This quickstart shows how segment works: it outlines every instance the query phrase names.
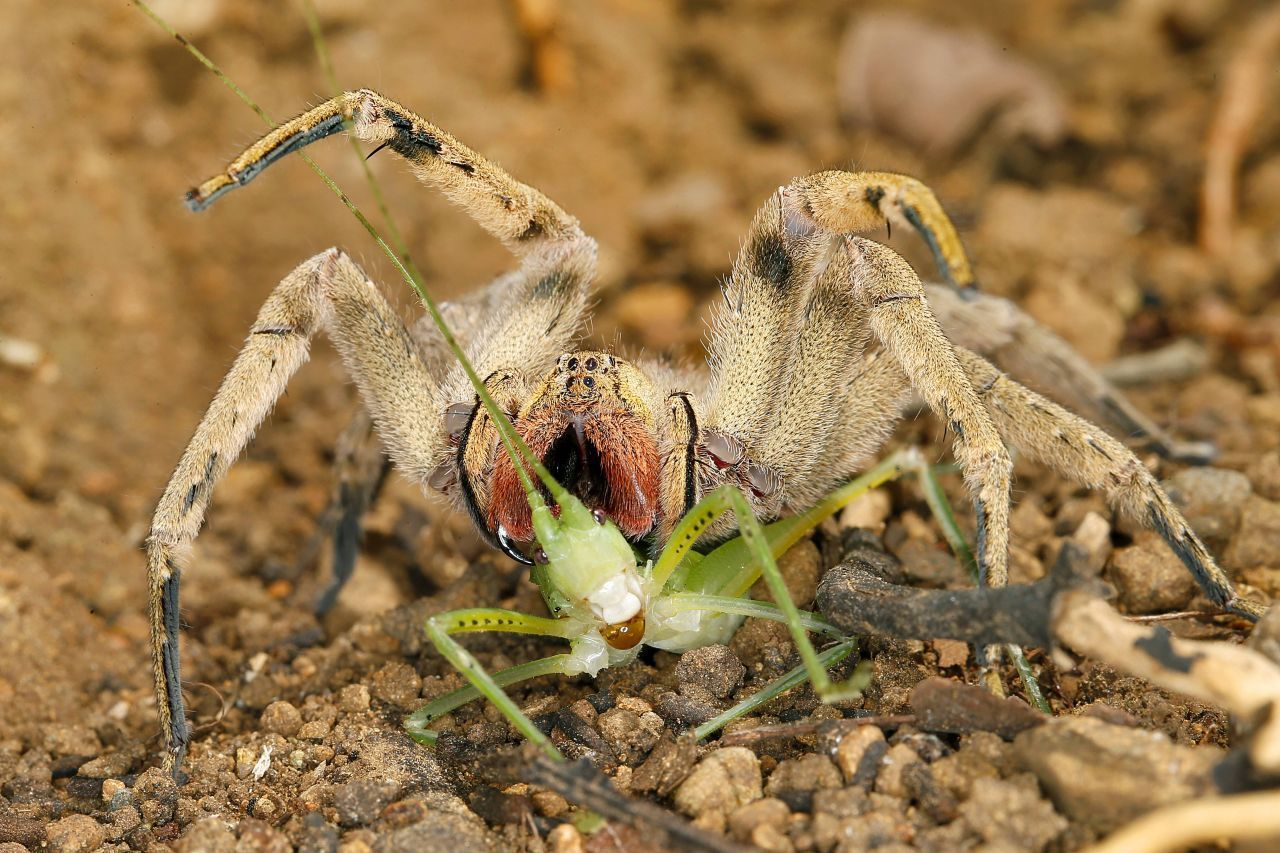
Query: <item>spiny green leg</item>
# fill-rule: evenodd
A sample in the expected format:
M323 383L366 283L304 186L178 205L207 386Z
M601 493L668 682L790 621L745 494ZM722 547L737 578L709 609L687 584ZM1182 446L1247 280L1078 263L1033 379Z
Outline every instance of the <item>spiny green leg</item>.
M761 566L750 545L742 538L732 539L712 551L681 577L672 574L685 559L697 538L713 521L730 508L717 491L709 495L689 512L676 527L666 547L655 564L654 577L670 589L705 592L732 597L743 597L760 576ZM766 525L764 531L770 553L777 558L827 518L859 496L896 478L922 460L917 449L909 448L894 453L859 477L835 490L807 511Z
M403 725L412 738L420 743L430 745L436 742L438 733L428 728L433 721L482 696L481 692L472 684L449 692L433 700L408 717ZM568 654L560 654L513 666L492 674L492 681L498 686L504 688L534 678L546 675L562 675L566 673L566 665L572 656Z
M573 639L567 621L534 616L497 608L475 608L451 611L431 617L426 622L426 632L440 653L468 680L478 693L491 701L523 735L553 759L563 760L562 754L502 689L495 677L489 674L470 653L451 637L452 633L495 631L559 637L568 640ZM414 720L427 709L422 709L409 720ZM426 725L418 720L419 726Z
M808 677L807 664L801 664L760 690L695 729L695 738L701 740L718 731L729 723L750 713L759 707L805 681ZM824 651L816 658L823 670L840 662L857 648L857 638L847 638ZM860 664L858 670L850 680L850 684L856 681L860 684L859 690L865 689L870 680L870 671Z
M673 613L692 610L760 618L786 623L787 617L776 604L746 598L687 593L673 593L665 596L662 601L664 612ZM818 615L807 611L798 611L802 623L806 630L823 633L839 638L844 638L840 630Z
M816 693L826 702L841 701L860 697L866 681L855 676L848 682L838 685L831 681L818 654L809 639L800 613L790 595L776 562L763 528L740 491L734 486L722 486L713 493L722 495L734 512L743 539L760 565L763 577L777 605L785 616L785 621Z
M685 593L674 593L663 600L663 607L672 613L687 610L702 610L788 622L786 614L775 604L743 598ZM801 664L760 690L695 729L695 737L700 740L712 734L734 720L746 715L785 692L802 683L809 677L806 664ZM841 661L857 648L857 638L843 637L838 629L816 614L798 610L804 628L840 638L840 642L818 654L818 661L824 670ZM869 671L861 668L851 679L850 683L857 681L860 689L864 689L869 681Z
M979 582L979 571L977 562L958 524L952 507L937 477L934 468L922 460L911 470L918 476L926 501L935 517L952 552L964 563L975 582ZM1018 672L1025 689L1034 706L1046 714L1052 714L1052 710L1044 696L1023 650L1017 645L1008 645L1004 648Z

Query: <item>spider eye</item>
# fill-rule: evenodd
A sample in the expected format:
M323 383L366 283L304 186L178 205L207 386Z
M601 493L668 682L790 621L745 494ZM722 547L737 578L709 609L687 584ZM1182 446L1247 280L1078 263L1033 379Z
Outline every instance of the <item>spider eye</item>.
M582 379L584 385L589 388L594 387L595 383L594 377L587 376Z
M571 357L567 364L567 368L571 371L577 371L579 364L577 357Z
M606 515L599 509L593 509L591 512L593 518L597 524L602 525L606 522Z
M585 363L586 370L591 371L595 371L598 366L597 360L593 357L589 357Z
M540 547L533 552L533 562L537 565L546 565L550 563L549 558L545 550Z

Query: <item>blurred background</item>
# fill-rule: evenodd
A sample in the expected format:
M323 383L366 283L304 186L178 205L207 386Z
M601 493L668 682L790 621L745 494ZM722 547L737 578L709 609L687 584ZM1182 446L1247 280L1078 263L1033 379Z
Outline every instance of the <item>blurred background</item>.
M1178 344L1167 372L1130 390L1137 403L1178 436L1216 442L1222 467L1243 475L1248 521L1274 543L1280 531L1280 167L1280 14L1274 4L1244 0L1081 0L863 3L832 0L474 0L467 2L316 0L341 86L378 88L558 200L601 242L599 309L589 335L598 343L700 357L704 319L756 207L793 176L831 167L906 171L930 184L959 225L985 289L1014 298L1097 364ZM0 751L46 722L117 711L124 731L149 738L141 543L156 498L264 298L296 263L333 244L350 250L410 318L417 306L368 238L300 160L289 160L200 216L186 211L181 196L264 131L258 117L125 0L63 4L0 3L0 101L6 121L0 147ZM354 393L326 342L317 340L315 362L301 371L257 442L217 494L185 603L197 628L243 611L283 613L293 582L269 567L295 558L327 500L333 443L354 406ZM279 120L330 95L299 5L248 0L157 0L154 6ZM437 295L463 294L509 266L504 250L384 152L372 160L417 261ZM1018 497L1036 508L1023 530L1048 538L1100 503L1043 476L1023 479ZM350 607L373 613L413 594L397 573L369 571ZM373 209L348 145L332 141L312 151L356 200ZM1272 590L1280 562L1242 557L1231 568L1248 582ZM373 559L403 525L401 510L375 512ZM933 267L915 236L894 232L891 242L928 278ZM448 523L423 549L451 536L463 558L477 549L464 524ZM392 505L431 517L439 511L398 483ZM219 664L196 644L193 672Z

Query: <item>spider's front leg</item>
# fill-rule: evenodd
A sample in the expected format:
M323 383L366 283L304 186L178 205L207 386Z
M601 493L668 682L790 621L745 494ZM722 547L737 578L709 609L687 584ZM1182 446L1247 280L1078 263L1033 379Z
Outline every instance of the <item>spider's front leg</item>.
M254 330L199 426L157 508L147 546L155 685L169 764L177 767L190 737L184 717L178 651L179 556L197 535L215 482L225 473L283 390L288 378L306 359L309 339L319 328L329 331L369 410L380 437L393 461L413 478L450 491L455 484L478 484L466 502L477 517L483 517L484 477L496 443L496 429L474 406L475 394L459 365L437 382L427 365L433 341L411 334L374 286L346 255L332 250L303 264L281 282L262 309ZM348 123L362 140L389 147L411 161L419 178L444 192L522 260L520 269L496 281L486 296L505 306L471 330L471 359L482 377L515 393L525 372L550 363L580 326L595 262L595 244L571 217L539 191L520 182L437 127L377 93L364 90L339 96L276 128L246 150L229 168L187 195L192 208L201 209L226 192L244 184L285 155L342 130ZM466 415L469 456L449 446L459 416Z
M445 442L436 380L430 376L401 320L377 289L349 257L335 248L302 263L278 285L261 309L245 343L187 447L158 504L146 544L153 661L159 715L168 748L165 761L174 767L182 760L189 738L182 697L178 639L180 562L201 528L216 482L226 473L284 390L289 378L307 360L310 340L318 330L328 331L360 390L386 448L403 471L424 482Z
M873 173L825 172L794 180L782 193L785 213L799 223L792 230L810 229L836 242L832 253L840 262L832 264L856 306L845 322L863 321L886 352L900 366L913 386L953 433L954 452L974 497L977 514L977 554L982 581L998 587L1007 583L1008 529L1012 464L1004 443L926 299L926 292L916 273L894 250L853 235L879 224L883 199ZM848 369L840 345L826 345L826 357Z

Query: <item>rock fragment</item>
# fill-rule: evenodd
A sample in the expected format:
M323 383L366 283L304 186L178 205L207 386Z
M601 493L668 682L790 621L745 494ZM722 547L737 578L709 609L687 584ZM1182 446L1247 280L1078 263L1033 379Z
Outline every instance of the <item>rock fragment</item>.
M746 669L732 649L722 644L714 644L686 652L681 657L676 669L676 678L682 688L686 685L695 685L704 689L717 700L727 699L741 685Z
M382 810L396 798L401 789L399 784L391 780L383 779L364 778L354 780L336 788L333 799L340 825L350 827L370 824L378 817Z
M762 775L759 761L754 752L744 747L726 747L714 751L701 760L675 792L673 799L678 810L695 819L708 815L725 815L737 808L762 797Z
M73 814L53 822L46 827L45 838L50 849L59 853L78 853L96 850L103 844L106 838L105 828L89 815Z
M974 834L999 848L1035 851L1042 851L1067 828L1067 820L1053 810L1053 806L1039 795L1033 778L1026 777L1022 780L979 779L974 782L971 797L960 806L960 813Z
M286 701L276 701L267 706L263 711L260 718L260 723L265 731L272 732L287 738L296 736L303 723L301 712L293 705Z
M1158 536L1148 531L1139 531L1133 545L1118 549L1112 555L1108 569L1108 577L1116 586L1121 604L1128 613L1147 614L1184 609L1198 590L1194 578Z
M836 751L836 762L846 783L868 787L874 779L881 759L888 750L888 745L880 728L873 725L861 725L842 737Z
M1047 724L1021 733L1013 742L1017 763L1034 774L1062 814L1104 834L1151 810L1209 793L1213 788L1211 776L1214 765L1222 758L1222 752L1205 746L1193 748L1175 745L1161 733L1111 725L1091 718L1055 718Z

